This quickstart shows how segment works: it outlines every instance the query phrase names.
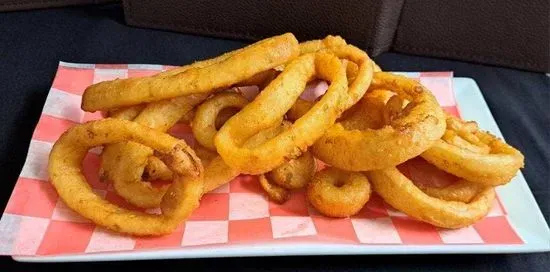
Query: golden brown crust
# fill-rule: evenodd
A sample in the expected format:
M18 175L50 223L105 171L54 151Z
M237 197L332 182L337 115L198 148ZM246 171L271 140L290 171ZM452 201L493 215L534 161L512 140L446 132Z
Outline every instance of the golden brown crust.
M55 144L50 154L48 169L51 181L62 200L72 209L100 226L119 232L135 235L158 235L170 233L198 207L203 188L203 169L199 159L189 147L182 141L140 125L133 122L115 119L105 119L75 126L64 133ZM162 214L156 215L127 210L112 204L95 194L88 184L81 170L81 163L89 148L120 141L133 141L151 147L166 155L169 160L181 162L177 168L170 169L175 173L175 178L160 206Z
M226 88L236 83L246 80L259 73L276 67L296 57L299 53L298 43L294 35L289 33L278 36L272 37L238 50L225 54L214 59L195 63L186 68L177 68L156 76L150 77L122 79L97 83L87 88L83 94L81 107L86 111L104 110L163 100L191 94L210 93L215 90Z
M437 141L432 147L424 152L421 156L428 161L439 168L447 172L470 181L488 186L494 186L508 183L524 165L524 156L520 151L509 145L500 139L487 132L476 129L470 135L482 144L488 146L490 150L489 155L481 150L472 150L472 148L466 148L462 145L457 145L446 141L442 139ZM456 124L465 122L453 117L449 116L448 121ZM448 126L448 129L452 129L452 126ZM479 148L479 144L474 146Z
M409 179L394 167L384 169L366 172L369 179L373 186L375 192L379 194L388 204L412 217L439 227L448 228L459 228L471 225L483 217L489 212L495 197L495 193L493 188L489 188L480 193L468 203L453 201L448 201L429 196L423 192Z
M414 80L388 73L381 72L375 74L371 89L390 89L403 99L410 101L400 115L392 118L390 123L378 129L364 128L358 129L343 121L337 123L329 129L312 147L313 154L322 161L339 168L354 171L366 171L394 166L419 155L433 145L443 135L446 126L444 113L435 98L430 91ZM369 111L368 104L365 110Z
M347 217L358 213L370 198L371 190L369 181L365 175L361 173L342 170L330 167L320 171L315 174L313 179L309 184L306 191L307 197L312 206L322 214L331 217Z

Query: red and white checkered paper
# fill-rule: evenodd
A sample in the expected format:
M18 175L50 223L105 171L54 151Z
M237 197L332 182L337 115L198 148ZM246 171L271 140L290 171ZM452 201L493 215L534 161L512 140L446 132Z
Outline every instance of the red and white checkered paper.
M404 245L509 244L519 244L523 243L510 224L504 208L498 200L494 203L493 209L486 218L469 227L457 230L445 230L414 220L391 208L375 195L358 215L343 219L328 218L320 215L307 204L304 193L296 192L286 204L279 205L269 201L262 191L255 176L242 176L204 196L198 209L170 235L160 237L146 238L126 236L111 232L97 226L70 210L62 201L49 181L47 172L48 156L53 144L64 131L75 124L101 118L100 113L88 113L80 110L81 96L87 86L104 80L151 75L170 67L159 65L112 65L60 63L59 67L31 141L26 161L0 222L0 255L54 255L120 251L129 251L204 246L221 247L238 244L279 243L322 243L327 244ZM403 74L419 80L434 93L442 106L451 113L458 115L452 87L452 72L421 72ZM98 150L92 149L83 162L84 172L95 191L109 200L125 207L130 207L125 201L115 194L108 184L99 182L98 175L99 161ZM190 135L189 128L178 125L170 131L179 138Z

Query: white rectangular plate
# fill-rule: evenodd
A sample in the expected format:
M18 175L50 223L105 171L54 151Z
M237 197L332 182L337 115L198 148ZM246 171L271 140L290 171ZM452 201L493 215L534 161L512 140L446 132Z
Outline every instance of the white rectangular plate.
M439 245L435 246L397 245L340 245L328 244L324 245L316 244L299 244L295 245L283 244L262 244L216 247L186 248L167 250L157 250L133 252L121 252L90 254L28 257L18 256L14 257L15 260L25 262L69 262L127 260L157 259L198 258L227 257L309 255L397 254L453 254L476 253L522 253L550 251L550 230L522 174L520 172L510 183L497 189L501 200L508 213L511 224L525 243L520 245ZM481 128L501 137L503 137L475 81L469 78L453 78L453 85L459 110L465 120L476 120Z

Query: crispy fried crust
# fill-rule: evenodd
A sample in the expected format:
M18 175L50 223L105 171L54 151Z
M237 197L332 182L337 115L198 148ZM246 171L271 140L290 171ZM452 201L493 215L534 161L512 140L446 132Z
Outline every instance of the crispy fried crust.
M391 120L390 124L378 129L347 127L341 122L335 124L315 143L312 149L313 154L322 161L339 168L352 171L366 171L394 166L421 154L439 140L443 134L446 126L444 113L435 98L430 91L414 80L384 72L375 73L371 89L388 89L396 93L404 99L410 101L402 115Z
M503 185L509 182L524 165L524 157L521 152L508 144L487 132L479 130L476 125L476 129L468 134L490 148L489 154L478 150L474 150L442 139L435 142L433 146L421 154L422 157L439 168L454 175L465 179L469 181L489 186ZM467 125L465 122L454 117L448 116L448 123ZM448 130L452 130L457 131L452 126L448 126Z
M324 215L332 217L347 217L358 213L370 198L371 192L371 187L367 178L363 173L346 171L330 167L317 172L307 187L306 194L309 201L318 211Z
M423 192L409 179L394 167L384 169L366 172L368 177L373 186L375 192L379 194L388 204L412 217L439 227L448 228L459 228L471 225L483 217L489 212L495 197L495 193L493 188L489 188L481 192L468 203L453 201L448 201L429 196Z
M347 82L344 70L340 62L334 55L323 53L316 53L303 55L288 64L284 71L264 89L256 99L250 103L234 116L220 129L215 138L215 144L218 152L228 164L244 173L253 174L265 173L275 168L286 160L297 157L319 138L327 128L333 124L337 117L344 109L340 102L346 98L347 90ZM315 76L319 77L330 82L329 89L322 99L288 129L276 137L255 148L246 148L242 146L246 139L262 130L279 123L285 114L292 106L304 89L307 82Z
M170 233L198 207L203 188L203 169L200 160L185 142L132 122L115 119L104 119L75 126L64 133L55 144L50 155L48 168L51 181L61 198L70 208L99 225L115 231L135 235L158 235ZM121 141L133 141L150 147L163 154L165 162L175 174L174 181L160 205L162 215L156 215L127 210L112 204L94 193L82 173L81 163L89 148Z
M113 108L117 108L173 98L190 94L209 93L214 90L226 88L236 83L244 81L261 72L269 70L287 62L299 55L298 40L290 33L281 35L266 39L241 49L220 56L214 59L196 63L186 68L173 69L166 73L151 77L120 79L97 83L87 88L83 94L82 107L85 111L107 110Z

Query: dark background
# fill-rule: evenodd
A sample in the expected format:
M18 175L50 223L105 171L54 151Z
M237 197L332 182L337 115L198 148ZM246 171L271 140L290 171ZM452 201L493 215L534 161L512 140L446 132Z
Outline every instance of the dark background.
M117 5L105 5L20 12L0 13L0 169L4 178L0 185L0 211L5 206L22 167L31 137L56 70L59 61L90 63L144 63L180 65L218 55L223 52L241 47L245 42L211 38L129 27L125 25L121 8ZM550 182L550 78L542 74L455 61L410 56L392 53L385 53L375 59L384 70L415 71L454 71L456 76L473 78L478 83L497 122L507 141L521 150L526 156L526 166L523 172L547 221L550 216L549 186ZM475 269L501 271L515 271L519 270L544 271L550 267L550 253L534 254L478 255L339 256L299 257L241 258L128 262L114 263L70 264L65 267L73 270L85 267L95 271L107 264L115 269L147 270L151 271L164 270L212 270L218 267L258 271L269 270L280 271L303 270L335 270L346 271L369 268L383 271L404 270L410 271ZM17 264L8 257L0 257L0 271L22 271L60 269L60 264Z

